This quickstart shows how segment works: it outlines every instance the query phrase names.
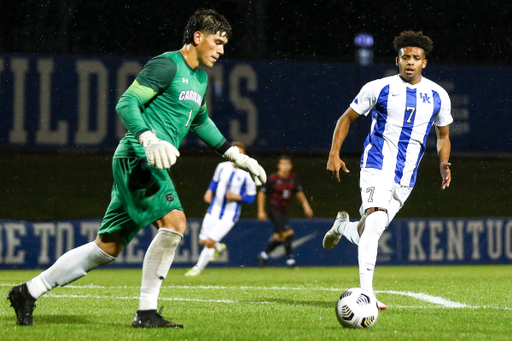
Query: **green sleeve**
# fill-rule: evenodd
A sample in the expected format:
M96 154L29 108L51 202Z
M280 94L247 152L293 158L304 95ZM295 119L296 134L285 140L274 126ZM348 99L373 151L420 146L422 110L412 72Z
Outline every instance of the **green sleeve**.
M136 79L139 84L153 89L157 93L161 93L167 89L171 84L177 72L177 67L175 62L171 58L160 56L158 56L147 62L142 71L138 75Z
M213 148L222 154L225 152L226 140L213 121L209 118L205 102L201 107L199 111L191 125L191 130L195 132L198 137L209 146Z
M129 88L124 93L121 97L116 106L116 111L120 117L123 123L131 134L138 138L140 134L145 131L150 130L144 121L141 113L144 105L158 94L151 88L139 84L136 79Z
M141 114L146 104L157 95L167 89L172 82L175 76L177 68L175 62L171 59L163 56L159 56L150 60L144 67L130 87L125 92L121 97L116 107L116 111L119 115L123 123L131 134L138 138L140 134L145 131L150 130L144 121Z

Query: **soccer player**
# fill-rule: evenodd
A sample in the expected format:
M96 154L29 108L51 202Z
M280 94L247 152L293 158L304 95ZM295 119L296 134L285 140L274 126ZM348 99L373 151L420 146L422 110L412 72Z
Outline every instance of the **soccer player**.
M183 237L186 227L186 220L180 200L169 176L168 171L180 155L177 149L183 139L191 129L208 145L237 166L250 172L257 182L265 183L267 175L257 161L239 152L238 148L230 145L209 118L204 98L208 82L207 75L199 66L212 67L224 52L224 47L231 34L231 27L223 16L212 10L198 10L190 18L185 28L183 47L178 51L164 53L150 60L119 100L116 109L128 131L117 147L113 159L113 169L114 183L110 202L95 240L65 253L48 269L26 283L14 287L9 291L8 298L16 313L18 325L32 325L35 302L42 295L57 286L64 286L84 276L91 270L114 261L121 252L140 230L152 222L159 231L148 247L143 261L141 291L138 309L132 323L132 327L151 328L182 328L183 326L164 319L156 310L161 285L173 261L176 248Z
M451 150L449 135L449 126L452 122L450 98L447 93L441 86L422 76L422 71L427 65L427 55L433 48L432 40L421 32L405 31L394 39L393 45L397 52L396 63L399 73L393 76L380 79L367 83L337 122L327 164L327 170L333 178L340 182L340 168L346 173L350 172L340 157L340 149L346 137L351 123L361 115L371 114L372 120L370 131L365 141L360 166L360 184L362 203L360 209L361 219L357 222L350 222L348 212L339 211L332 227L324 236L323 245L324 249L330 249L337 245L343 235L351 242L358 245L358 258L361 287L373 293L373 279L379 240L382 234L409 196L416 181L418 166L426 148L426 143L431 127L435 126L437 137L437 149L440 161L441 189L449 188L451 177L449 158ZM386 309L385 305L378 301L379 309Z
M231 162L227 161L219 164L216 169L212 180L203 198L210 205L204 218L199 236L199 244L204 246L196 265L187 272L184 276L197 276L207 266L209 262L217 259L220 254L226 250L226 245L220 242L235 225L241 213L241 204L248 204L253 203L256 195L256 185L248 173L240 169ZM240 142L233 142L232 145L238 147L241 153L245 154L245 145Z
M282 155L277 164L278 172L270 175L269 180L259 191L257 200L258 204L258 219L264 221L269 217L273 225L274 231L267 245L266 250L261 252L258 256L258 260L260 267L264 267L268 261L269 255L276 247L284 243L287 259L286 263L288 267L295 268L296 264L293 254L293 239L294 231L289 224L289 207L292 194L295 194L302 206L306 216L310 218L313 216L313 212L303 191L302 187L296 174L291 172L293 167L291 159L288 155ZM268 200L268 216L264 206Z

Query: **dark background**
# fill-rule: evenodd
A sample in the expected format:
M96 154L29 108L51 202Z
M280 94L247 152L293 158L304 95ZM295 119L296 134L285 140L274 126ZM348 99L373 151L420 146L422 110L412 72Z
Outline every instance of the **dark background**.
M45 0L1 0L0 52L112 55L153 56L164 51L179 49L182 45L182 33L189 16L198 8L212 8L225 15L232 25L234 35L227 47L225 58L240 59L262 59L335 61L350 62L354 60L354 36L361 31L374 34L375 63L388 62L396 55L391 46L394 37L404 30L422 31L434 40L434 51L429 58L437 64L512 65L512 2L508 0L494 1L470 0L436 1L332 1L281 1L259 0L169 1Z
M391 45L394 36L405 30L422 31L434 40L434 49L428 61L437 65L512 66L512 1L478 1L474 0L410 2L392 0L382 1L280 1L258 0L181 1L33 0L0 0L0 53L47 54L125 55L148 58L166 51L179 49L182 45L182 33L189 16L198 8L212 8L225 15L233 26L233 36L226 48L225 59L354 62L356 49L353 42L356 34L366 32L374 36L374 63L394 63L395 52ZM15 147L0 151L0 219L32 220L101 219L109 201L112 178L110 167L112 150L44 150L32 151ZM458 155L455 149L452 159L453 182L449 190L441 191L437 156L430 151L423 160L417 185L399 217L502 217L511 215L512 158L502 154ZM352 172L339 183L332 181L325 170L327 155L293 155L296 170L302 180L305 192L317 217L332 218L342 208L356 218L359 204L358 169L359 155L348 155L346 160ZM180 161L171 172L188 217L202 217L208 206L201 200L217 163L222 160L209 150L194 154L183 150ZM268 173L275 171L276 160L280 152L269 154L253 154L265 167ZM247 205L242 214L242 218L256 218L256 205ZM295 201L292 212L293 217L304 217L300 207ZM334 127L328 127L326 133L330 135Z

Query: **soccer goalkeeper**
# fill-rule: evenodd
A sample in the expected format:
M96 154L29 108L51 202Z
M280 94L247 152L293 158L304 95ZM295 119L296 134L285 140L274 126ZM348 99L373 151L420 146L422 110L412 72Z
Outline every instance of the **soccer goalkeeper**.
M204 99L208 81L206 73L199 66L212 67L224 52L224 47L231 35L231 27L224 17L212 10L198 10L190 17L184 32L184 46L178 51L168 52L151 59L119 100L116 110L128 130L115 152L112 165L114 179L111 200L100 227L96 240L71 250L63 255L48 269L26 283L14 287L9 291L8 298L16 313L18 325L32 325L35 302L42 295L57 286L64 286L84 276L91 270L114 261L136 234L148 224L152 224L159 230L148 248L143 262L141 290L139 306L132 323L132 327L151 328L180 328L184 326L164 319L157 311L157 301L162 283L173 261L176 248L183 237L186 227L186 218L177 193L167 171L179 158L178 148L189 130L193 131L209 146L238 167L249 172L256 183L266 183L266 173L257 161L239 152L238 148L229 144L209 117Z

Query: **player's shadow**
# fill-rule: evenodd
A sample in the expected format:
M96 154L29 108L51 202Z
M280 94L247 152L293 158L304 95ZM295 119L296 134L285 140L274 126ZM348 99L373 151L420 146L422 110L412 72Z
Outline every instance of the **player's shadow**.
M83 316L71 315L34 315L34 325L42 324L55 325L82 325L99 324L107 326L117 326L120 324L111 321L108 319L104 319L100 322L96 320L90 320Z
M92 322L82 316L70 315L39 315L41 316L34 315L34 324L89 324Z
M70 315L35 315L34 318L34 325L41 324L88 324L92 322L80 316ZM11 317L4 317L0 318L0 324L7 325L11 324L16 327L16 316L13 311Z
M270 299L265 301L268 301L266 302L281 304L285 304L297 306L313 306L326 308L330 308L334 309L335 305L336 304L332 302L320 301L305 301L297 300L275 299Z

